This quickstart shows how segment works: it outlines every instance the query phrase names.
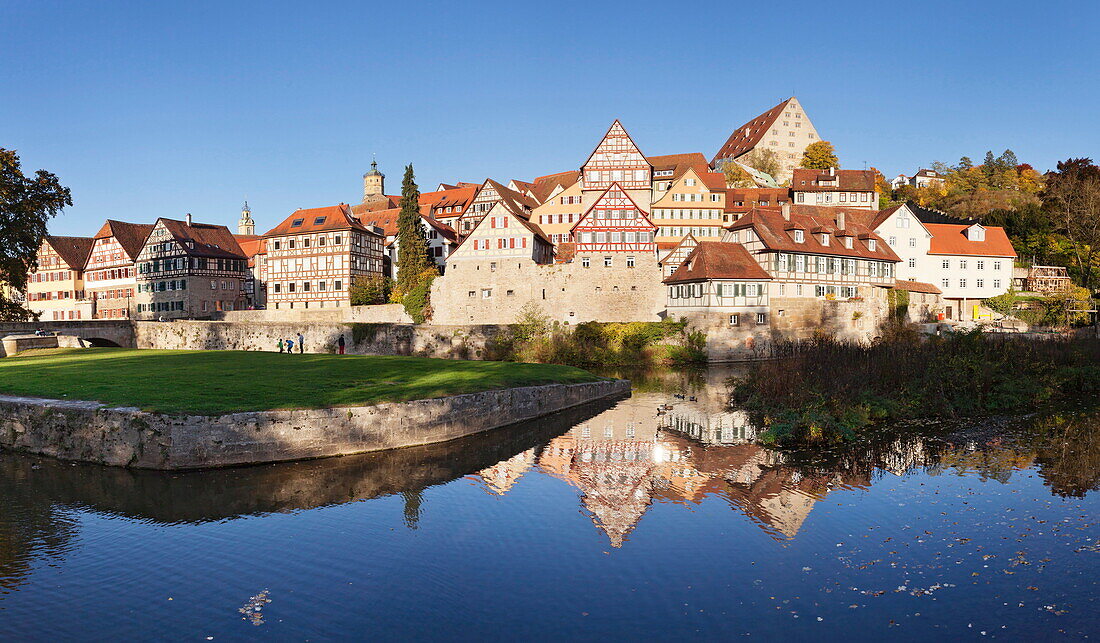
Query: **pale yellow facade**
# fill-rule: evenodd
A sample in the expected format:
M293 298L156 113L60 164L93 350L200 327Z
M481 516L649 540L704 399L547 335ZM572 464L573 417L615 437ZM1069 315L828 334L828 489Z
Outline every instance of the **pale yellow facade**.
M26 308L38 314L41 321L53 321L87 319L92 318L92 304L85 296L83 266L70 266L54 249L48 242L43 241L38 254L38 269L27 277Z
M582 184L580 180L567 188L554 192L539 206L533 209L531 218L547 235L555 244L571 242L570 232L573 227L580 219L588 205L584 203Z
M677 243L689 234L700 240L719 241L723 232L723 216L726 195L724 188L708 187L703 178L695 169L688 169L677 179L658 179L654 181L653 201L650 217L658 228L656 239L657 243Z

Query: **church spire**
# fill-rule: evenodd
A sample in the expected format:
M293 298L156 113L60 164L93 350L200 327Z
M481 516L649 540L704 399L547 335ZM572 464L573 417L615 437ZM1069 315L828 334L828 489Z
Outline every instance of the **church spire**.
M238 234L252 236L255 234L255 224L251 216L251 211L246 199L242 207L241 214L238 224Z

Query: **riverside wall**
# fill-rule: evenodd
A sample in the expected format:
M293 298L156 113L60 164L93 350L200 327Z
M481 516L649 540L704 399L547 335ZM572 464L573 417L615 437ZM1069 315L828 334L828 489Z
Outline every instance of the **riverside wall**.
M0 396L0 447L63 459L134 468L172 470L211 468L346 455L444 442L547 415L599 399L630 394L630 383L625 380L605 380L589 383L510 388L432 399L358 407L265 411L209 416L167 415L126 408L113 408L94 402Z

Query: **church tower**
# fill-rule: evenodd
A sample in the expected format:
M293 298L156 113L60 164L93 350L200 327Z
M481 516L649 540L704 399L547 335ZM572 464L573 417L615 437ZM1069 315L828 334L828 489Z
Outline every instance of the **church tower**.
M255 236L255 224L251 216L251 211L246 201L242 207L241 216L238 223L238 234L240 235Z
M384 182L385 176L377 168L377 161L373 160L371 166L371 170L363 175L364 191L363 203L380 200L384 199Z

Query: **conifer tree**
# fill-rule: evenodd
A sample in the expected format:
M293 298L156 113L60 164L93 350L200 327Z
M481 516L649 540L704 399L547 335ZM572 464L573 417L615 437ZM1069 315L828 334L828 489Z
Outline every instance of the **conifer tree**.
M808 145L804 153L801 163L802 168L825 170L831 167L839 168L840 166L838 158L831 143L827 141L816 141Z
M397 277L398 287L402 293L408 293L418 284L426 270L430 267L428 256L426 232L422 223L419 206L419 190L414 178L413 165L409 164L405 170L402 187L401 207L398 219L398 273Z

